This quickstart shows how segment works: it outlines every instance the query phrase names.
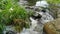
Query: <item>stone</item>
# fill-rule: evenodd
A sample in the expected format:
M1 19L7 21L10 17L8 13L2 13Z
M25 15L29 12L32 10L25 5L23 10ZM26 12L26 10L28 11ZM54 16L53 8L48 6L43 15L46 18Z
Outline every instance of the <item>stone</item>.
M41 34L43 34L43 24L39 23L41 24L39 24L36 26L34 31L36 31L40 33Z
M58 19L45 23L47 24L44 24L44 29L47 33L48 34L60 34L60 18L56 18Z
M40 14L36 13L31 16L31 17L35 19L40 19L42 16Z
M46 12L46 10L42 10L42 12Z
M6 34L18 34L16 32L12 31L7 31Z

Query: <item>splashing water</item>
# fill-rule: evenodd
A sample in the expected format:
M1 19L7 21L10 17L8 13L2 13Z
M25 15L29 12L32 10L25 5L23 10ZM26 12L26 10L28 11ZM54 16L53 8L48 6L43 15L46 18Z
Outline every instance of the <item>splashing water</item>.
M38 22L37 18L35 21L31 16L30 19L31 21L31 25L29 29L25 29L25 27L21 33L16 33L19 34L43 34L43 24L45 24L47 22L54 20L54 19L48 12L44 12L40 11L41 12L36 12L36 13L41 15L42 16L40 20L39 21L41 22ZM39 24L38 25L38 23L39 23ZM9 28L8 27L8 29L9 29ZM12 29L11 28L11 30L12 30Z
M17 34L43 34L40 32L43 31L43 25L42 24L45 24L47 22L51 21L51 20L54 20L54 18L48 12L42 12L41 10L40 12L36 12L37 14L40 14L42 16L40 20L40 22L39 22L40 24L37 24L38 23L38 20L35 20L32 17L30 17L31 23L32 24L29 29L25 29L25 27L21 33L17 33ZM49 5L45 1L42 1L42 2L39 1L37 2L36 6L40 6L40 5L44 7L46 7L46 5L45 4ZM40 29L40 31L39 32L37 30L33 30L36 29L36 26L38 30ZM41 24L41 23L43 23ZM45 3L44 2L45 2ZM40 3L41 3L41 4ZM43 3L43 4L42 3Z
M35 6L47 7L48 7L49 3L48 5L47 1L43 0L44 1L37 1Z
M38 27L39 28L40 27L40 34L42 34L41 31L43 31L43 24L44 24L47 22L54 20L54 18L48 12L42 12L41 10L40 12L36 12L36 13L39 13L40 15L42 15L41 19L41 18L39 23L40 23L39 25L41 26L38 26L37 22L38 23L38 21L33 19L34 19L30 17L30 18L32 22L31 23L32 24L31 27L28 29L23 30L23 32L21 32L21 34L39 34L39 32L36 31L36 30L34 31L34 29L36 29L35 27ZM40 22L42 22L40 23ZM41 24L42 23L42 24ZM42 27L42 28L41 28ZM39 30L39 29L38 30Z
M31 25L29 29L23 29L23 33L22 31L21 34L39 34L37 33L39 32L35 31L34 30L37 25L37 20L34 20L31 16L30 18L31 22L32 20Z
M38 20L34 20L32 17L30 17L31 23L32 24L29 29L25 29L24 27L23 31L20 34L43 34L43 24L45 24L45 23L55 19L48 12L42 12L41 10L40 12L36 12L37 14L40 14L42 16L41 19L39 20L40 22L38 22ZM48 3L46 1L38 1L38 2L37 1L35 6L42 6L42 7L47 7L48 6ZM39 23L38 25L37 23ZM34 30L34 29L36 29ZM37 31L37 30L39 30ZM42 24L41 23L42 23ZM39 31L39 32L38 32Z
M41 21L41 23L45 24L47 22L54 20L54 18L47 12L39 12L40 15L42 15L42 17L40 21Z

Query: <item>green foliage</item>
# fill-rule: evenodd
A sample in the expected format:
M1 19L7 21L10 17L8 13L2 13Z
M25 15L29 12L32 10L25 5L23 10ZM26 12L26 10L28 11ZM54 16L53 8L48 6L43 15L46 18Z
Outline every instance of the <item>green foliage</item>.
M60 0L47 0L48 3L53 4L59 4L60 2Z
M16 26L14 27L17 32L21 32L23 28L19 26Z
M16 2L18 1L10 0L1 0L0 3L0 23L4 24L5 25L12 25L14 19L22 19L22 22L24 20L28 22L29 20L29 13L21 6ZM24 24L27 26L21 26L23 27L27 27L28 25L29 24ZM2 30L4 29L2 28L1 28ZM19 26L21 29L20 25ZM28 20L27 21L27 19L28 19ZM21 25L22 25L22 24L21 23Z
M27 0L29 4L27 4L31 6L35 5L37 0Z
M13 1L9 0L5 0L7 1L6 5L5 3L3 7L5 9L0 9L1 17L2 22L9 23L11 22L11 20L16 18L17 19L22 19L26 20L27 17L28 19L28 14L26 10L24 8L20 7L20 4L19 6L16 2L16 5Z
M17 2L19 2L19 0L14 0Z
M18 0L0 0L0 9L7 9L11 8L15 3L16 5Z
M5 25L0 23L0 34L3 34L3 31L5 27L3 26Z
M30 24L24 20L20 19L14 19L14 22L15 30L19 32L24 28L29 28Z
M60 4L60 0L45 0L49 3L49 7L48 7L53 13L56 19L58 16L58 11L60 7L59 4Z

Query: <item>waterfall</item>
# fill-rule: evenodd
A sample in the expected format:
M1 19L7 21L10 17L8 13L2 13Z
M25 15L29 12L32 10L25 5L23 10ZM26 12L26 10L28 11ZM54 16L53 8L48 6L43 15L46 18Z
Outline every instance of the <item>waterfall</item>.
M41 15L42 16L39 20L38 22L38 20L31 17L30 16L31 24L32 24L29 29L25 29L24 27L23 31L19 34L43 34L43 24L44 24L50 21L54 20L54 18L48 13L50 12L44 11L39 11L41 12L36 12L36 13ZM48 5L49 4L45 1L37 1L35 6L38 6L47 7Z
M30 16L31 24L31 25L29 29L25 29L25 27L21 33L22 34L39 34L37 33L39 32L35 31L34 30L37 25L37 20L35 20L31 17Z
M54 20L54 18L48 13L50 12L44 11L39 11L41 12L36 12L36 13L41 15L42 16L39 20L38 22L38 19L35 19L31 17L30 16L31 24L30 28L26 29L24 28L22 32L16 34L43 34L43 24L45 24L47 22ZM7 28L10 30L12 29Z
M38 20L31 17L30 16L31 24L31 25L29 29L25 29L25 27L21 33L16 33L19 34L43 34L43 24L45 24L47 22L54 20L54 18L48 13L50 12L44 11L39 11L41 12L36 12L36 13L41 15L42 16L39 20L38 22ZM38 1L37 3L36 1L36 6L38 6L47 7L48 5L49 4L45 1ZM8 29L9 29L9 28L8 27Z
M41 18L40 20L42 24L44 24L50 21L54 20L54 18L48 13L50 12L45 11L47 12L45 12L39 11L41 12L36 12L43 16Z
M37 14L40 14L42 16L41 19L39 21L40 21L38 25L38 20L37 19L35 20L32 17L30 17L31 23L32 24L29 29L24 29L23 32L21 32L21 34L39 34L40 33L40 34L43 34L43 24L45 24L45 23L54 20L54 18L48 12L40 11L40 12L36 12ZM40 30L39 32L35 30ZM36 29L34 30L34 29ZM36 27L36 28L35 27Z

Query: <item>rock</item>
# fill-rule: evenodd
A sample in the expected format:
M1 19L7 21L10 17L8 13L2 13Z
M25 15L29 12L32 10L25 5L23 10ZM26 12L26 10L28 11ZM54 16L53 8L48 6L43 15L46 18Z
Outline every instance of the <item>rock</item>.
M31 17L35 19L40 19L42 16L40 14L36 13L34 13Z
M44 24L47 22L54 20L54 18L48 13L50 12L47 12L43 11L45 12L42 11L38 13L42 16L40 20L41 23Z
M42 12L46 12L46 10L42 10Z
M43 23L42 25L41 23L37 25L34 30L35 31L40 32L38 33L43 34Z
M25 0L20 0L19 3L20 5L24 6L28 4L29 3Z
M21 19L13 19L14 26L15 25L22 25L20 24L24 25L25 24L25 20Z
M59 9L60 6L58 6L52 5L48 7L50 11L50 12L55 19L58 18L60 18L59 13L60 15L60 7Z
M11 31L7 31L6 34L18 34L15 32Z
M27 0L29 6L34 6L35 5L37 0Z
M48 34L60 34L60 18L57 19L49 22L47 22L44 26L44 28L47 33Z

